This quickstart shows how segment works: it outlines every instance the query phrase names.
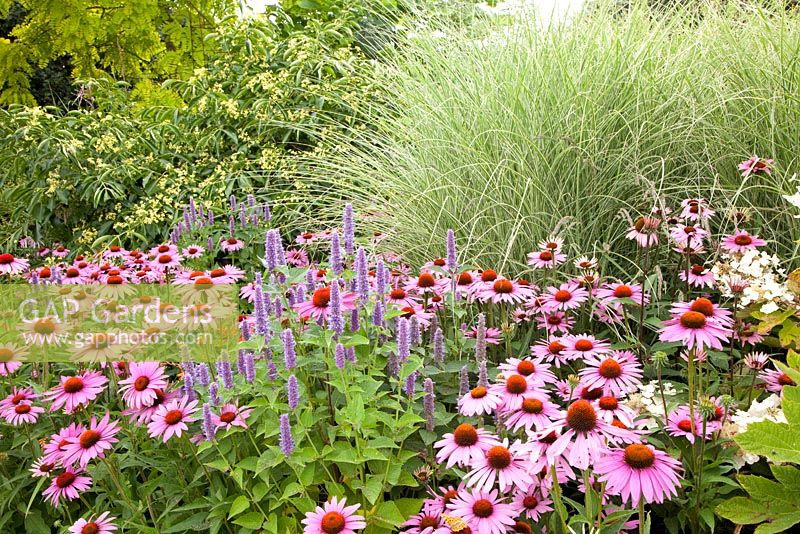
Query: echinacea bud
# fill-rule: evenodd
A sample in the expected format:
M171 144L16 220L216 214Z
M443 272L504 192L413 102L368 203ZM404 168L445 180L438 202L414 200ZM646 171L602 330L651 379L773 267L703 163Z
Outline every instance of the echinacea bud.
M341 274L343 270L342 254L340 240L339 236L337 232L333 232L331 235L330 244L331 244L329 264L330 268L337 276Z
M717 408L715 404L711 398L704 395L699 398L698 404L698 408L704 419L707 420L711 419L715 414Z
M219 390L219 386L217 382L213 382L208 386L209 399L212 405L216 406L220 404Z
M298 407L299 403L299 389L297 379L293 373L289 378L287 382L287 396L289 408L293 411Z
M210 407L208 403L204 403L202 409L202 428L205 438L209 441L213 441L216 432L216 428L212 420L212 415Z
M433 350L434 360L437 365L440 365L444 363L445 353L445 346L444 335L442 329L437 327L434 333L433 340Z
M335 364L338 369L344 369L346 360L345 349L341 343L337 343L335 348L334 355Z
M359 303L363 304L366 303L369 297L369 292L370 286L368 276L368 263L366 253L363 247L359 247L356 255L355 264L356 275L355 284L355 291L358 296Z
M477 316L477 327L476 336L475 355L477 362L486 361L486 351L487 347L486 340L486 320L485 315L482 313Z
M233 376L231 362L226 360L222 360L217 362L217 374L221 377L223 386L225 389L229 389L233 388Z
M463 396L470 391L469 372L466 365L460 369L459 376L459 396Z
M347 255L352 255L354 250L355 236L355 226L353 212L353 206L348 202L345 206L343 216L343 230L345 251Z
M288 414L282 414L280 417L280 423L279 427L280 429L279 446L283 454L288 458L293 453L295 445L291 433L291 428Z
M330 290L330 298L328 308L328 325L330 329L334 334L334 339L338 339L344 331L344 319L342 315L341 296L339 282L335 280L331 283Z
M654 366L659 367L664 367L668 362L668 356L665 352L661 351L656 351L652 356L652 361Z
M282 339L285 367L287 369L294 369L297 365L296 361L295 340L291 329L287 327L283 332L281 337Z
M489 383L488 378L488 373L487 369L486 360L480 360L479 365L478 381L477 386L488 387Z
M567 378L567 381L571 389L574 390L580 383L580 378L578 375L574 374L569 374Z
M423 402L426 421L426 428L429 432L433 432L435 425L435 421L434 417L435 413L435 401L434 384L431 378L426 378L424 382L424 398Z
M372 317L372 324L377 327L384 327L384 305L382 300L378 300L375 304Z
M411 344L411 338L410 325L408 319L401 317L397 319L396 326L396 333L397 355L398 362L401 366L407 360L410 354Z
M458 269L455 236L453 229L447 229L447 263L448 269L450 273L456 273Z
M414 396L417 376L417 372L412 372L406 379L404 390L404 394L410 398Z

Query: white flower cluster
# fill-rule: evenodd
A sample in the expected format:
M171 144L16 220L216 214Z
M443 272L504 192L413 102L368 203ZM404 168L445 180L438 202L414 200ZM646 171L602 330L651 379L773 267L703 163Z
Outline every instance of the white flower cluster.
M753 401L748 410L737 410L730 418L730 423L725 425L722 433L728 437L732 437L747 430L748 425L754 423L767 420L778 423L788 423L781 408L781 399L779 395L774 394L761 401ZM737 462L738 467L757 462L760 456L741 450L734 460Z
M779 258L766 252L760 252L756 250L749 250L743 253L723 254L712 270L717 281L718 287L723 296L733 297L730 286L730 280L741 279L746 285L740 297L741 306L748 306L755 303L761 303L760 311L764 313L771 313L780 309L780 304L789 304L795 302L795 295L787 286L785 282L785 269L781 268Z
M660 391L658 387L658 381L651 381L647 384L642 384L637 392L629 395L624 403L639 413L644 413L652 415L662 419L666 417ZM671 382L663 382L664 396L669 397L676 395L677 392Z

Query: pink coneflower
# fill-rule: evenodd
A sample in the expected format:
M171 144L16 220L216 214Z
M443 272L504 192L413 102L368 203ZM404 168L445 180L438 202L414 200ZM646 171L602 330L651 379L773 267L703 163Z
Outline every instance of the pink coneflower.
M74 376L61 376L59 385L44 394L45 399L52 401L50 409L51 412L58 410L63 406L67 414L71 413L79 407L92 401L103 391L108 380L101 372L87 370Z
M590 258L586 256L581 256L573 263L577 268L584 271L592 271L596 270L599 264L597 258L594 257Z
M334 496L330 501L325 503L323 507L318 506L314 512L307 512L302 522L304 526L303 534L354 534L356 530L360 530L367 527L363 517L354 513L360 508L360 504L346 506L346 497L339 500Z
M412 279L405 285L404 289L408 292L419 296L426 295L442 295L450 286L450 280L445 278L436 278L431 272L423 272L417 277Z
M231 253L236 252L244 248L245 244L243 241L232 237L225 239L220 240L220 249L227 253Z
M539 339L531 348L532 356L544 358L548 362L553 362L556 368L560 368L561 364L567 362L569 358L566 358L565 353L567 346L562 338L554 336L547 339Z
M10 408L22 402L30 402L39 397L34 391L33 388L19 388L15 386L12 389L11 393L0 401L0 411Z
M190 245L185 247L181 250L181 254L186 258L191 259L196 259L202 257L203 253L205 252L205 248L198 245Z
M589 296L588 291L577 284L577 283L567 282L560 285L559 288L552 287L548 287L545 294L543 294L544 300L542 308L547 311L567 310L577 308L587 300Z
M535 481L528 472L527 459L530 455L530 451L525 444L518 440L510 446L507 437L502 443L492 446L480 457L474 460L472 464L473 469L467 475L465 480L467 486L486 491L491 490L497 480L500 491L505 492L511 487L515 487L525 490Z
M78 285L85 284L87 279L81 271L81 270L74 266L66 269L62 276L61 283L67 285Z
M308 255L305 250L299 249L287 249L285 252L285 257L287 264L296 267L305 267L309 265Z
M319 320L327 317L329 312L330 294L330 287L324 287L315 290L310 300L296 304L292 307L302 318L311 318L315 320ZM356 293L343 292L341 295L341 308L343 312L355 309L357 297Z
M502 399L499 395L483 386L478 386L467 393L458 400L459 414L466 416L487 415L492 413L496 408L502 404Z
M102 254L103 259L108 259L124 257L128 254L128 251L118 245L110 245Z
M62 245L59 245L52 249L52 255L59 258L64 258L68 256L70 252L71 251Z
M519 374L514 373L502 378L501 381L490 386L490 390L496 394L501 398L502 402L498 409L505 412L512 411L519 409L527 393L536 393L538 384Z
M522 511L522 516L537 522L542 514L552 511L552 500L545 498L539 488L533 488L527 491L517 490L514 494L514 498L512 503L512 507Z
M701 246L704 239L708 236L708 232L704 229L702 227L690 225L676 224L670 231L670 236L678 246L685 248L686 247L694 247Z
M78 437L84 430L84 426L72 422L69 426L62 428L55 434L51 434L49 442L44 445L43 450L43 456L42 460L47 463L57 464L61 463L62 456L66 450L66 446L70 444L70 438Z
M542 435L552 430L564 431L548 449L547 454L551 461L557 456L564 454L570 465L581 469L585 469L604 455L606 450L606 441L615 444L619 442L632 442L637 440L637 435L629 430L607 423L598 417L597 412L588 400L581 399L572 403L568 408L565 414L554 422L551 428L542 430Z
M163 254L159 254L151 261L150 265L154 270L163 271L180 267L182 258L178 253L165 253Z
M403 312L402 316L408 319L415 317L421 328L425 329L429 326L434 314L428 311L420 304L417 304L405 307L399 310ZM433 309L436 304L431 302L428 309ZM439 298L438 296L434 296L433 299Z
M80 519L73 524L69 529L69 534L105 534L116 531L118 527L113 523L114 517L109 517L110 512L104 512L96 518L90 516L88 520Z
M441 511L431 509L424 506L421 512L413 516L401 525L404 534L451 534L452 530L447 525L441 516Z
M28 350L9 343L4 344L0 344L0 376L9 376L21 368L22 362L28 354Z
M694 221L707 220L714 216L716 212L709 207L705 199L701 198L691 198L689 199L685 199L681 202L682 210L679 217Z
M159 406L148 425L148 432L151 437L161 437L165 443L174 435L180 437L183 431L188 429L187 423L196 421L192 414L197 411L197 406L198 402L195 400L190 401L186 396L180 400L176 399Z
M44 477L49 477L53 470L59 467L61 463L57 462L52 463L45 461L45 458L40 458L35 461L30 469L32 476L37 478Z
M63 449L61 460L64 465L74 465L76 461L83 469L93 458L105 458L105 450L110 450L118 440L114 437L120 430L117 422L109 422L109 412L98 422L93 415L88 428L79 435L65 439L68 443Z
M485 343L492 345L497 345L501 343L503 339L502 331L498 328L491 327L486 329L485 334ZM477 335L477 327L473 327L464 331L465 337L472 339L476 339Z
M235 426L245 429L248 428L246 420L252 412L252 409L248 409L245 407L239 407L235 404L229 403L221 407L219 415L212 414L212 422L216 428L220 428L229 429Z
M471 531L477 534L504 534L516 523L515 518L519 513L519 511L499 497L497 490L487 491L476 489L470 492L463 492L449 503L447 507L450 513L466 522Z
M129 374L128 378L120 381L120 390L123 399L130 408L139 409L152 405L156 398L156 390L166 390L168 383L167 379L160 362L131 362L128 370Z
M710 269L698 264L693 264L688 271L688 281L691 286L699 288L708 287L713 287L715 280L715 275ZM677 274L682 281L687 281L687 271L683 269Z
M561 251L564 244L564 239L556 235L549 235L546 240L540 241L537 245L538 249L542 250Z
M797 385L794 380L785 373L779 370L765 369L759 373L758 377L765 382L766 390L775 393L782 393L783 388L787 386L795 386Z
M685 437L692 445L695 441L695 438L701 434L703 430L703 426L701 417L698 411L695 411L694 426L692 423L691 412L688 406L680 406L669 414L666 427L668 434L674 437ZM710 439L714 429L707 425L706 428L705 439Z
M628 239L636 241L640 248L648 248L657 245L659 240L657 231L661 223L660 219L644 216L640 216L636 220L625 236Z
M154 257L158 256L160 254L177 254L178 248L175 244L165 243L150 249L149 254Z
M129 408L123 411L122 414L130 416L129 421L140 425L149 424L159 407L171 401L179 396L177 391L156 390L156 399L154 400L152 405L138 409Z
M5 409L0 413L6 422L14 426L18 426L24 424L31 424L36 423L40 414L44 412L44 408L32 405L29 401L22 401L14 406Z
M706 347L722 350L722 342L727 342L732 332L728 326L730 322L730 311L719 309L706 298L700 298L690 303L674 303L671 310L672 318L663 322L664 326L661 330L659 340L670 342L682 342L688 348L702 350Z
M438 488L438 493L429 487L428 492L431 497L423 501L423 509L433 513L441 514L445 512L447 505L463 491L465 491L465 486L462 481L457 488L450 486Z
M605 395L621 396L636 390L640 386L643 374L642 369L637 357L629 351L614 351L604 356L589 356L583 359L586 366L579 371L582 386L590 389L601 388Z
M318 239L317 235L311 232L303 232L296 237L295 240L296 243L301 244L311 243Z
M387 303L390 303L401 309L405 307L412 307L419 304L419 298L410 294L402 288L396 287L389 292L387 299Z
M747 231L739 230L733 234L724 237L721 243L721 247L725 250L733 253L756 249L758 247L764 246L768 243L765 240L761 239L754 235L750 235Z
M752 174L764 174L771 175L771 167L774 163L774 160L770 159L761 158L755 155L750 158L741 162L738 166L738 170L742 171L742 177L746 178Z
M0 254L0 274L5 274L12 275L21 273L28 269L29 265L28 259L18 258L9 253Z
M603 300L606 305L620 304L626 299L632 300L638 305L646 305L649 301L649 297L644 292L641 285L637 284L607 283L596 290L595 295L599 299Z
M733 337L738 340L744 345L752 345L754 346L764 340L764 335L763 335L757 331L756 326L750 323L742 323L734 332Z
M602 482L606 482L606 492L613 495L620 495L625 503L630 498L632 506L637 506L642 497L646 503L655 502L662 503L668 496L677 496L676 488L680 486L678 474L681 464L666 453L644 444L632 444L622 449L614 449L607 451L594 463L594 471Z
M58 507L62 498L68 501L78 499L81 493L90 487L92 483L92 479L88 476L82 475L83 469L74 469L71 467L66 467L64 472L52 479L50 486L43 491L43 495L46 501L53 505L54 507Z
M435 458L440 464L447 461L447 469L457 464L461 466L471 466L482 459L490 448L501 444L495 436L483 429L478 429L467 423L462 423L451 433L444 434L442 438L433 445L439 450Z
M533 293L529 286L521 285L518 282L502 278L498 279L478 290L475 295L478 300L485 302L515 304L521 303L531 297Z
M744 361L746 366L751 369L756 370L761 370L766 364L769 360L769 355L763 352L751 352L745 356Z
M570 359L579 359L602 355L610 351L610 344L607 340L598 339L594 336L589 334L569 334L562 337L561 341L566 347L563 353L563 357Z
M529 253L527 257L527 263L536 269L551 269L565 262L566 260L566 255L556 250L548 249Z
M549 401L545 394L538 394L530 393L525 396L519 409L513 412L507 412L508 416L505 422L506 426L516 431L524 427L526 431L536 430L540 430L552 424L552 420L560 416L561 412L557 405Z
M540 357L532 359L528 358L522 359L514 358L510 358L499 365L498 369L506 379L515 374L521 375L534 384L541 384L554 383L557 379L550 369L550 365L544 362L544 358Z
M616 419L628 427L634 426L634 420L637 414L632 408L620 403L616 397L611 395L607 395L592 401L592 405L596 410L599 417L606 422L613 424Z
M568 316L563 312L551 312L536 316L536 324L537 328L547 330L547 332L552 334L557 332L568 333L574 325L574 319Z

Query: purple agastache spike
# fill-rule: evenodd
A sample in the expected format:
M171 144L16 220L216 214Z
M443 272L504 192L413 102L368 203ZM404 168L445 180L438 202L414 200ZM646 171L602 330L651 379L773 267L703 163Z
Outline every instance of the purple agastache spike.
M240 330L242 338L244 341L248 341L251 337L250 333L250 329L246 320L242 320L240 323Z
M415 391L417 375L417 372L412 372L406 379L404 390L405 395L409 397L409 398L413 397Z
M357 332L360 327L360 318L359 311L356 307L356 309L351 310L350 317L350 332Z
M331 246L329 264L330 268L337 276L341 274L343 270L342 254L340 241L338 233L334 231L331 236L330 242Z
M207 240L207 251L213 256L215 248L215 246L213 238L209 236Z
M191 229L191 216L188 210L184 208L183 213L183 220L184 224L187 229Z
M195 399L194 384L193 367L191 362L186 362L182 364L183 374L183 391L186 396L191 400Z
M353 363L356 362L356 356L355 347L349 347L345 349L345 355L346 361Z
M189 212L191 220L194 221L197 219L197 207L195 201L193 197L189 197Z
M231 214L228 219L228 225L229 235L232 239L233 238L235 234L235 220L233 216Z
M282 340L284 357L285 367L287 369L293 369L297 366L296 357L295 340L291 329L287 328L282 333Z
M352 255L354 250L355 236L355 226L353 212L353 206L348 202L345 206L343 216L343 228L345 252L348 256Z
M210 373L207 363L198 363L194 369L196 381L204 387L208 387L210 383Z
M398 377L400 369L400 365L398 357L396 352L391 352L387 360L387 370L391 377Z
M435 421L434 417L435 411L435 401L434 384L431 378L425 378L423 387L424 391L424 397L423 402L426 421L426 430L429 432L433 432L435 425Z
M221 400L219 396L219 386L217 382L213 382L208 386L209 399L212 405L216 406L219 405Z
M270 207L268 203L263 204L263 213L265 221L269 222L271 219L271 214Z
M378 296L381 297L385 294L386 288L388 284L389 278L389 272L385 265L383 259L378 259L376 266L376 271L375 275L376 283L376 288L375 290Z
M420 326L416 315L412 315L412 316L409 320L409 329L411 344L413 346L417 346L421 344L421 335Z
M282 315L283 311L283 305L282 301L280 297L276 297L274 301L273 310L272 310L275 318L280 319Z
M337 339L344 331L344 319L342 315L340 286L338 281L334 280L330 287L330 294L328 314L328 324L330 329L334 334L334 339Z
M437 365L441 365L444 363L445 355L445 344L444 335L442 329L437 327L434 333L433 340L433 350L434 360Z
M478 361L486 361L486 320L485 315L482 313L477 316L477 327L475 351L475 356Z
M293 307L296 303L297 301L296 292L295 288L289 288L286 292L286 297L287 303L289 307ZM299 287L303 287L301 286L296 286Z
M469 372L466 365L460 369L459 376L459 396L463 396L470 391L469 376Z
M247 226L247 218L246 207L243 203L240 206L239 219L241 229L242 228L246 228Z
M303 285L299 285L295 287L294 296L295 294L295 303L305 302L306 298L306 287Z
M217 362L217 375L221 378L224 389L229 389L233 388L233 377L231 361L223 360Z
M254 278L254 304L255 326L255 335L266 335L269 329L269 323L268 310L266 307L266 303L268 299L263 290L263 281L262 274L257 272Z
M355 292L357 293L359 302L363 305L368 301L370 285L368 274L368 264L366 252L363 247L359 247L356 255L355 264L356 275L355 284Z
M237 203L236 198L232 193L229 198L231 212L235 212L237 208Z
M269 380L276 380L278 377L278 372L277 367L274 361L271 350L267 349L267 372Z
M252 209L255 205L255 199L254 195L250 194L248 194L246 198L248 206Z
M254 356L251 351L246 351L244 362L245 366L245 378L248 383L252 383L255 378L255 365Z
M456 247L455 236L453 229L447 229L447 264L449 272L453 274L457 272L458 267Z
M204 226L206 221L205 218L205 213L203 204L198 204L197 209L197 217L199 224L200 227Z
M337 343L335 348L334 355L335 364L338 369L344 369L345 365L346 357L346 352L345 348L341 343Z
M258 226L259 222L259 217L257 212L253 212L251 215L250 220L252 226Z
M372 320L372 324L377 327L384 327L384 304L382 300L377 300L373 311Z
M268 230L265 237L265 255L264 260L266 264L267 269L271 271L277 267L278 263L277 252L274 246L274 241L272 235L273 230Z
M202 409L202 428L205 438L209 441L213 441L216 431L216 427L213 422L211 409L208 403L204 403Z
M33 285L39 285L39 276L37 271L32 271L31 274L30 279L30 283Z
M488 374L486 360L481 360L479 363L479 367L478 386L488 387L489 383L488 378Z
M245 372L245 349L238 349L237 366L237 370L238 374L243 375Z
M411 336L409 320L403 317L398 317L396 324L396 338L398 363L401 365L407 360L410 354L411 344Z
M282 414L280 417L280 422L279 426L280 430L279 445L282 452L287 458L293 453L295 445L291 433L291 428L288 414Z
M213 210L209 208L207 216L209 226L213 226L215 221L215 218Z
M306 272L305 278L306 284L306 288L309 293L313 293L316 289L316 269L313 267L309 267Z
M293 411L296 410L299 404L299 389L297 379L293 373L289 378L287 382L287 396L289 408Z

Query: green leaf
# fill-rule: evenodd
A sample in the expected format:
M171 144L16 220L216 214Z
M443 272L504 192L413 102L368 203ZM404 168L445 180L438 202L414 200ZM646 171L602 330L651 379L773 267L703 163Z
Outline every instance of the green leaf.
M240 494L233 502L230 507L228 515L228 519L229 519L239 514L248 508L250 504L246 496Z
M242 527L255 530L256 529L261 528L264 518L263 514L260 512L251 512L244 515L235 520L233 523Z

